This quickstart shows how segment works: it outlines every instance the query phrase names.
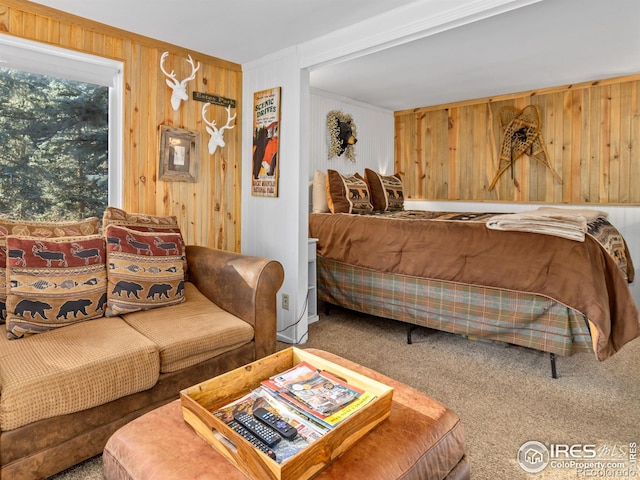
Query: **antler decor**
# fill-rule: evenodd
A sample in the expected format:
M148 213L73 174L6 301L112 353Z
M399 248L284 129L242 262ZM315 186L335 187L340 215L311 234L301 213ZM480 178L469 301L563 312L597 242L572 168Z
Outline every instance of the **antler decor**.
M202 110L202 116L203 120L207 126L206 129L210 136L210 139L208 143L208 149L210 154L214 154L218 146L222 148L225 146L223 135L224 130L234 128L235 125L230 125L232 121L236 119L237 113L230 117L230 106L226 107L225 109L227 113L227 124L219 129L215 125L215 121L207 121L207 110L210 103L204 103Z
M554 170L549 161L545 145L540 131L541 125L539 111L535 105L530 105L521 110L508 106L501 108L499 112L500 121L504 131L504 135L500 153L499 168L488 190L493 190L498 179L509 167L513 167L514 161L525 153L550 169L557 181L562 184L562 179Z
M170 52L164 52L161 57L160 64L160 69L168 78L166 81L167 85L172 89L171 104L174 111L178 111L182 100L187 100L188 96L186 90L187 83L195 78L196 74L200 67L200 61L196 67L190 54L188 56L188 63L191 65L192 73L187 77L181 81L177 81L175 72L173 70L169 74L164 67L164 61Z

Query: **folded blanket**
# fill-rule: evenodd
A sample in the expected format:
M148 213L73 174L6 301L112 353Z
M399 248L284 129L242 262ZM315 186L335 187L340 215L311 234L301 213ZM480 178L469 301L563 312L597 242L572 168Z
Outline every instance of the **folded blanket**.
M532 213L553 214L570 215L581 216L585 218L587 222L591 222L599 218L604 218L605 220L608 216L608 213L603 211L593 209L583 208L568 208L546 207L541 207L536 210L533 210Z
M530 232L551 235L577 241L584 242L585 234L587 231L587 221L585 216L551 212L541 212L538 210L512 214L506 214L493 216L486 223L487 228L497 230Z

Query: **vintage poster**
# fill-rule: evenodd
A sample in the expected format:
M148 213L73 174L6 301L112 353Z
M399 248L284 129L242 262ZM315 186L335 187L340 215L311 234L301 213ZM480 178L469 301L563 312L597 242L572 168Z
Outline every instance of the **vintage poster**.
M254 93L253 149L251 192L253 196L278 197L279 159L279 144L278 146L280 115L280 87Z

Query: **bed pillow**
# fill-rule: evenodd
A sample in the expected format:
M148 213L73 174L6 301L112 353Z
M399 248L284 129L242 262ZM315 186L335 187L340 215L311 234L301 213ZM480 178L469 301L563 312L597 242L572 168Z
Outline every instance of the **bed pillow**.
M101 234L82 237L71 237L44 239L37 237L7 236L6 240L9 257L7 263L7 282L8 286L6 327L8 339L16 339L103 316L106 297L107 280L105 260L105 242Z
M183 261L185 254L181 234L172 232L142 232L116 225L107 225L105 232L107 239L107 251L108 279L106 316L115 316L126 313L177 304L184 301L184 276Z
M330 211L328 205L326 183L326 173L320 170L315 170L314 177L312 183L312 213L326 213Z
M7 263L6 246L6 239L7 235L28 236L43 238L72 237L91 235L99 233L100 223L98 217L91 217L78 221L55 222L37 221L28 221L16 220L0 217L0 324L5 323L7 290L6 277L6 267Z
M365 180L357 173L350 176L345 176L334 170L328 170L326 183L327 201L329 208L332 213L354 213L358 214L369 213L374 210L369 200L369 191Z
M404 209L404 201L402 181L398 175L385 176L365 167L365 179L368 185L371 196L371 200L374 210L379 211L400 211Z

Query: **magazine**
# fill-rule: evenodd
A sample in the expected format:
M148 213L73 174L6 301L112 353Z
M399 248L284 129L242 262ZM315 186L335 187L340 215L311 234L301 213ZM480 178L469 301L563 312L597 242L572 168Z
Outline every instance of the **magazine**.
M283 388L286 384L307 378L317 371L316 368L304 361L302 361L293 367L283 372L262 381L262 385L275 392L276 392Z
M372 393L365 392L348 404L328 416L323 415L314 411L303 403L298 401L293 397L289 395L286 391L280 391L280 398L294 409L298 410L302 414L307 414L324 426L330 428L334 427L354 413L376 398Z
M329 416L347 404L358 398L363 391L357 390L353 387L348 387L336 379L331 377L325 372L316 371L309 377L303 380L293 382L286 384L284 388L287 395L302 403L315 412L325 417Z
M325 370L320 370L303 361L294 367L282 373L263 381L262 385L267 389L275 394L285 403L305 415L309 415L321 424L329 428L333 427L374 399L375 396L358 388L333 374Z

